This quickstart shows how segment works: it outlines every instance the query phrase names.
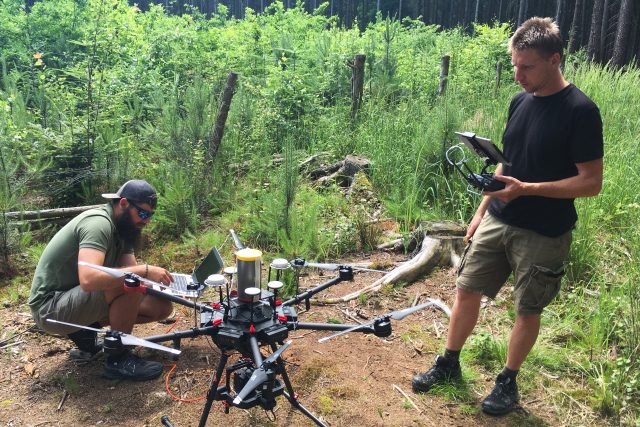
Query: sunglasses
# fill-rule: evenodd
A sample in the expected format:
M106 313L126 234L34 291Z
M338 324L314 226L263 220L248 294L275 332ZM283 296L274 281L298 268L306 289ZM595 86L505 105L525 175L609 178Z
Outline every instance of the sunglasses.
M150 218L154 215L155 211L150 211L142 208L132 201L128 200L129 204L133 206L137 211L138 216L143 220Z

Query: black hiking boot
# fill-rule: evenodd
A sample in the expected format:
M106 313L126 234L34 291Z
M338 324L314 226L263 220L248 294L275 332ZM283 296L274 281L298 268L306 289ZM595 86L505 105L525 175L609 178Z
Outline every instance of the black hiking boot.
M514 379L508 377L501 374L499 374L496 379L496 383L492 391L481 403L481 407L484 412L491 415L505 415L514 409L517 405L519 401L519 395L517 385Z
M135 355L127 350L125 353L116 357L111 356L105 361L103 378L112 379L126 379L136 381L142 381L154 379L161 375L163 368L162 364L158 362L145 360Z
M102 339L97 339L97 333L98 332L84 329L80 329L80 330L67 335L70 340L74 342L77 347L69 351L69 357L73 360L79 362L84 362L92 360L98 357L103 347ZM94 323L88 326L95 328L100 328L99 323Z
M432 368L424 373L414 376L412 382L412 388L414 392L427 392L433 385L446 383L447 381L460 379L462 376L459 362L453 362L439 355L438 355Z

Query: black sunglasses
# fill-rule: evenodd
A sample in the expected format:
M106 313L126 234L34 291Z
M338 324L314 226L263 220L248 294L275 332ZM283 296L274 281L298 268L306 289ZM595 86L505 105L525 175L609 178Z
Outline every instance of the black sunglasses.
M132 205L137 211L138 216L143 220L150 218L154 215L155 211L150 211L142 208L132 201L128 199L127 199L130 205Z

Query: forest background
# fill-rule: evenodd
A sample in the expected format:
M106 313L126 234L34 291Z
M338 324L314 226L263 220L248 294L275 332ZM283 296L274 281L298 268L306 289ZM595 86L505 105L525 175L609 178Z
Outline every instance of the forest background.
M32 270L53 230L31 231L7 220L6 212L100 203L99 193L113 190L131 176L148 179L162 196L150 235L155 256L168 267L192 247L205 248L224 243L228 227L237 227L246 241L273 254L324 259L374 247L381 235L371 224L370 210L332 187L311 186L297 164L308 157L322 152L328 162L354 153L371 159L370 186L382 203L384 214L408 233L423 219L449 219L464 223L472 216L478 201L444 160L444 150L455 142L453 131L470 130L500 142L510 98L518 92L505 46L514 26L531 15L557 16L569 43L564 74L599 105L605 125L605 186L600 196L578 201L579 221L562 294L544 315L544 333L530 363L557 376L589 384L590 392L583 396L562 383L571 398L591 407L606 423L639 424L640 338L639 266L640 220L639 183L640 73L636 65L640 43L638 20L640 10L631 0L561 1L341 1L321 2L220 1L131 5L121 0L47 0L35 3L5 0L0 7L0 241L0 267L5 305L25 303ZM223 86L230 71L240 74L221 146L214 154L209 149ZM471 345L490 364L504 364L506 342L502 338L480 331ZM359 53L366 55L364 98L356 118L351 115L351 60ZM449 55L452 61L445 93L438 93L441 56ZM502 327L515 315L509 306ZM274 155L283 160L274 167Z

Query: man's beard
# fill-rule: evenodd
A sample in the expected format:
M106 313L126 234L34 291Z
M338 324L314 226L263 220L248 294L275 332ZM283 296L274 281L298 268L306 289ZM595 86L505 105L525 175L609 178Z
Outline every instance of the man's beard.
M127 208L115 222L116 228L120 237L124 240L127 246L133 247L134 251L138 252L141 248L142 240L141 233L141 229L137 228L132 219L132 215Z

